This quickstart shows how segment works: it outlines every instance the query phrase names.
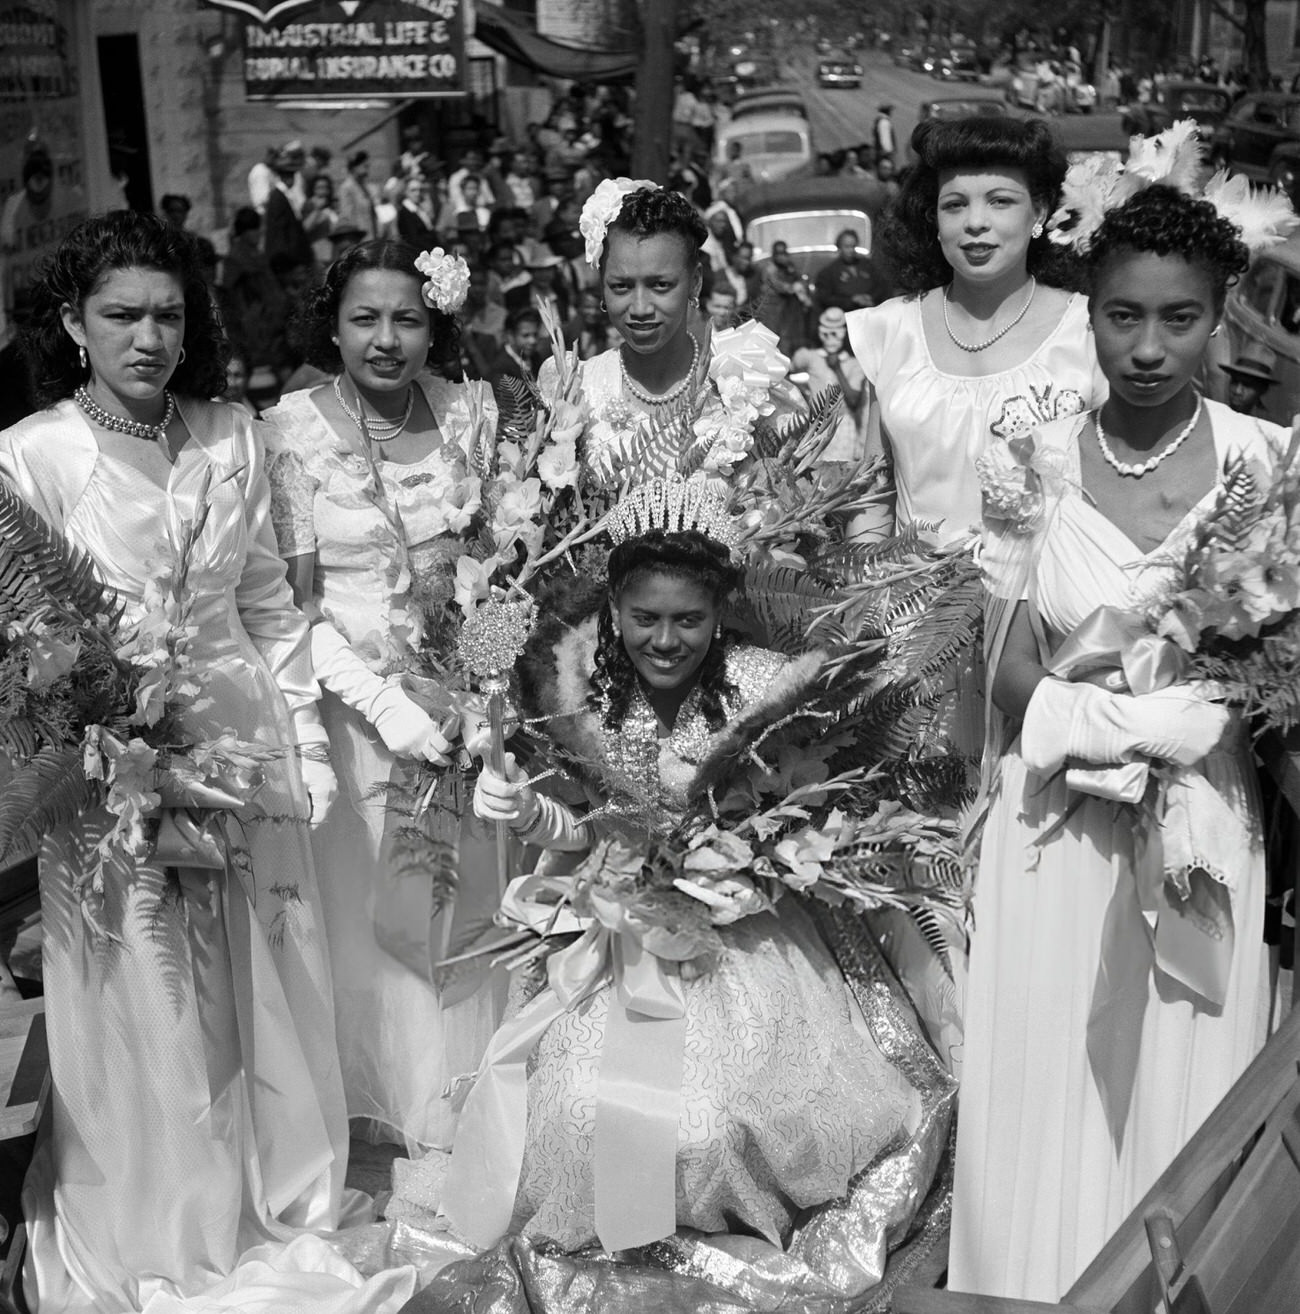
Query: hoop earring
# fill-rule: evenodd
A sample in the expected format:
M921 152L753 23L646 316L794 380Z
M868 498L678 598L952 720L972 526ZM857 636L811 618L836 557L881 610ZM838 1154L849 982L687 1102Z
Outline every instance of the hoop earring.
M186 359L186 349L182 346L179 356L178 361L178 365L183 364Z
M1044 226L1042 221L1036 222L1031 230L1031 238L1036 239L1042 237L1044 230Z
M88 355L84 346L79 346L78 352L80 368L85 372L89 373L89 366Z
M1212 331L1210 337L1217 337L1220 333L1222 326L1221 324L1216 324L1215 328Z
M599 303L599 307L602 313L608 313L607 306L605 300L602 298Z

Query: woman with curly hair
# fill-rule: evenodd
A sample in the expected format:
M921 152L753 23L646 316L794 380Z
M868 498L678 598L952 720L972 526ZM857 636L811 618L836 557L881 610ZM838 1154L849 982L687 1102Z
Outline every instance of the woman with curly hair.
M482 1076L468 1102L445 1191L441 1172L431 1165L405 1175L397 1204L438 1199L456 1229L478 1245L492 1245L509 1231L576 1251L599 1240L608 1248L645 1244L682 1229L747 1234L753 1247L787 1247L797 1227L809 1228L817 1207L842 1201L853 1181L907 1125L914 1090L877 1049L840 971L810 918L793 898L768 906L750 876L739 869L713 892L722 946L707 971L667 970L684 1008L683 1040L668 1048L683 1065L662 1099L672 1118L651 1094L621 1097L634 1142L657 1123L666 1159L618 1163L614 1174L639 1190L655 1177L664 1184L663 1212L636 1219L611 1206L610 1164L599 1165L612 1113L596 1111L610 1096L599 1075L620 1044L611 1001L643 987L629 942L607 982L556 1015L537 1036L527 1058L527 1123L502 1129L491 1122L498 1107L491 1082ZM573 805L533 789L508 754L506 777L485 766L475 790L474 810L544 851L538 875L563 886L578 859L604 841L629 844L685 815L702 765L744 727L768 725L790 710L818 676L822 653L795 658L735 642L721 629L723 607L741 577L714 525L666 519L617 543L608 557L608 585L587 583L546 600L520 670L521 700L527 715L543 718L583 781L587 799ZM498 1178L499 1148L516 1129L520 1154ZM674 932L665 924L656 954L691 957L668 946Z
M120 210L82 223L58 247L36 289L36 313L23 344L44 409L0 434L0 472L43 518L89 558L133 625L157 607L155 581L188 560L187 655L202 696L180 713L185 732L197 740L229 733L276 750L254 804L234 813L239 855L221 872L185 865L184 859L105 857L96 847L113 820L105 809L88 813L48 835L40 850L44 985L55 1115L34 1159L23 1199L30 1244L27 1294L33 1309L84 1313L199 1297L232 1271L247 1248L342 1223L348 1138L319 898L307 824L324 816L334 792L304 616L295 605L274 540L263 450L248 412L216 400L225 388L225 348L190 238L153 216ZM102 879L100 925L82 916L81 891Z
M342 790L313 839L326 919L348 1113L367 1135L416 1147L449 1146L454 1112L442 1092L452 1077L473 1069L496 1020L490 998L478 994L460 1006L459 1051L452 1042L432 978L433 961L446 953L442 923L434 919L433 884L399 873L391 848L394 817L376 787L388 784L406 761L446 762L449 745L440 724L453 710L435 719L404 687L401 673L422 640L427 620L452 596L444 545L462 532L478 507L466 466L480 420L494 426L496 407L485 383L454 383L430 368L459 360L458 309L464 293L443 275L466 271L463 262L437 253L427 296L413 247L379 239L361 244L335 262L305 304L296 328L308 361L332 376L317 387L286 395L266 415L274 524L295 597L310 618L310 650L323 691L321 708ZM472 920L476 901L496 892L486 838L479 827L460 836L459 921Z
M1209 203L1156 183L1108 211L1086 248L1091 327L1110 396L1101 407L1046 425L1033 436L1030 467L1041 482L1041 503L998 520L999 489L1026 489L1025 446L992 450L981 469L989 497L984 558L991 590L991 698L1018 733L1002 755L984 832L975 896L949 1284L953 1289L1054 1302L1066 1291L1238 1078L1262 1043L1266 988L1263 852L1248 740L1236 718L1203 687L1178 681L1155 692L1131 690L1122 672L1070 659L1100 606L1140 611L1180 584L1180 564L1231 458L1240 453L1273 466L1285 452L1285 431L1198 396L1193 382L1232 283L1248 266L1240 230Z
M894 499L859 527L865 533L892 533L896 527L921 523L942 542L960 538L979 527L982 506L973 464L991 442L1093 406L1105 395L1088 334L1085 299L1070 293L1071 263L1044 233L1058 202L1067 164L1046 122L977 116L953 122L923 121L912 134L914 165L878 233L878 244L903 295L847 316L849 342L870 383L868 450L884 452L892 464Z
M755 324L725 335L710 334L699 309L707 228L695 207L678 192L665 190L648 181L604 180L585 204L579 226L586 240L586 260L598 270L600 303L619 341L617 345L581 362L581 396L585 405L584 468L596 484L661 474L675 466L681 453L680 430L689 423L696 441L705 447L703 468L728 473L731 461L744 454L725 436L727 413L709 373L725 341L745 336L757 347L753 332L767 333ZM783 379L790 364L776 351L774 336L762 353L765 363L775 362L766 410L786 413L803 408L797 389ZM547 361L538 380L544 395L555 393L555 363Z

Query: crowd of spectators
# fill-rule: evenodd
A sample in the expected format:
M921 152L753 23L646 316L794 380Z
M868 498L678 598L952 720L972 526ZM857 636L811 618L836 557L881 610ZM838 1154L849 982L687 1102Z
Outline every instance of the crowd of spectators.
M291 323L302 294L347 248L373 238L400 238L419 251L437 246L463 255L471 269L470 293L462 318L462 367L465 376L493 380L508 375L533 379L551 347L541 314L545 307L584 360L617 345L578 226L582 205L601 180L629 171L631 120L624 94L615 88L577 86L557 100L545 121L529 123L522 143L497 136L453 150L436 150L418 123L403 128L400 154L388 164L361 148L337 157L330 149L293 140L270 150L247 171L247 195L234 211L223 257L207 241L214 297L234 349L230 396L256 410L319 378L295 346ZM738 150L720 165L710 159L714 132L726 110L707 87L687 80L680 89L669 184L697 205L709 229L700 316L721 329L754 317L776 332L787 355L818 346L817 325L823 311L872 304L886 294L879 275L857 249L862 235L846 231L825 267L806 276L779 242L758 266L738 205L753 177ZM892 154L881 150L879 128L868 143L820 157L817 172L893 178ZM169 195L159 208L183 228L191 206L185 196ZM694 103L691 121L677 118Z

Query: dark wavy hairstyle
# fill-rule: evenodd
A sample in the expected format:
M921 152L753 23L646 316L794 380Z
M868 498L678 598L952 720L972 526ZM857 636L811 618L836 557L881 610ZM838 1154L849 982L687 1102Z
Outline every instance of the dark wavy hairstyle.
M696 530L672 533L654 530L613 547L608 561L608 596L615 605L628 588L649 577L662 576L685 580L708 591L718 609L740 585L741 572L731 561L728 549ZM633 700L638 677L622 640L615 631L610 606L603 606L599 612L597 645L589 706L602 712L606 729L620 730ZM727 718L722 698L735 692L726 675L726 641L712 641L698 676L701 693L701 709L710 728L720 728Z
M356 275L373 270L394 271L410 275L421 287L426 280L414 266L419 253L402 241L379 239L364 242L350 249L330 265L321 283L307 292L291 324L290 337L310 365L335 374L342 369L342 358L334 338L337 332L339 310L349 282ZM430 343L427 360L430 367L446 370L459 369L460 341L459 323L455 316L426 306L430 317Z
M1041 120L1020 120L1009 117L979 115L952 121L923 120L914 131L911 142L915 163L908 171L899 194L886 213L877 229L877 247L899 291L914 296L949 282L953 274L939 244L937 215L940 174L946 170L1017 169L1023 172L1032 198L1049 216L1058 206L1068 160L1048 125ZM1082 282L1076 258L1044 236L1030 240L1027 258L1028 271L1046 284L1074 289Z
M174 275L181 284L185 306L184 355L168 381L169 388L185 396L216 399L225 391L228 347L203 276L201 252L195 238L157 215L120 210L92 217L72 230L43 265L39 280L32 289L32 313L19 341L38 405L47 406L68 397L87 380L88 371L80 365L79 350L62 323L62 307L71 305L80 316L88 297L115 271L130 269L152 270Z
M1125 203L1107 212L1088 245L1086 259L1090 288L1095 288L1100 273L1109 260L1130 252L1176 255L1205 270L1211 281L1216 312L1222 312L1227 290L1249 267L1249 252L1236 226L1221 216L1211 203L1192 197L1166 184L1153 184L1129 198Z
M608 228L599 263L602 276L609 251L609 234L617 231L643 239L665 233L679 236L686 246L689 263L698 265L702 247L709 235L708 229L695 207L679 192L659 188L638 190L627 194L617 215Z

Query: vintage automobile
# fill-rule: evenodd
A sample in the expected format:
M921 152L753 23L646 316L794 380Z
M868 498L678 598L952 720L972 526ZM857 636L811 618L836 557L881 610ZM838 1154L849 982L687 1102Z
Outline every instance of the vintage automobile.
M1215 128L1210 142L1210 158L1215 167L1227 167L1256 181L1278 183L1279 164L1288 158L1291 147L1300 142L1300 95L1284 93L1252 93L1241 98Z
M973 93L966 95L935 98L922 103L918 110L918 122L931 119L946 121L979 115L986 116L1002 116L1008 113L1006 102L994 95Z
M932 76L948 81L979 81L980 71L976 49L973 45L953 47L940 53Z
M771 182L810 167L814 156L811 128L806 116L786 108L775 110L763 109L733 117L716 135L715 160L720 167L727 162L732 142L740 142L741 157L749 166L755 182Z
M1122 161L1127 159L1130 137L1123 125L1121 115L1112 112L1085 117L1053 118L1048 121L1071 162L1092 154L1106 154Z
M1262 395L1263 417L1289 427L1300 408L1300 234L1259 253L1247 274L1228 292L1223 319L1226 329L1231 361L1246 356L1271 360L1276 383Z
M1097 97L1096 87L1085 79L1077 65L1054 66L1051 82L1046 82L1040 71L1040 64L1025 60L1011 67L1005 93L1008 103L1040 112L1072 114L1091 114L1096 107Z
M1171 80L1161 87L1153 100L1145 104L1129 105L1123 112L1124 129L1132 135L1151 135L1161 131L1177 120L1191 118L1199 124L1202 138L1208 140L1217 124L1225 118L1231 107L1234 95L1226 88L1193 80Z
M802 175L748 188L736 204L745 223L747 236L754 246L755 261L761 266L769 260L773 243L784 240L797 268L810 279L836 252L836 237L847 228L855 228L860 235L859 252L869 258L872 248L873 224L889 200L889 191L874 178Z
M731 106L731 119L758 113L789 113L798 115L806 120L809 116L806 102L801 93L792 87L778 85L761 87L739 93Z
M818 85L824 87L858 87L862 86L863 67L860 62L848 55L841 52L824 56L819 60L817 74Z

